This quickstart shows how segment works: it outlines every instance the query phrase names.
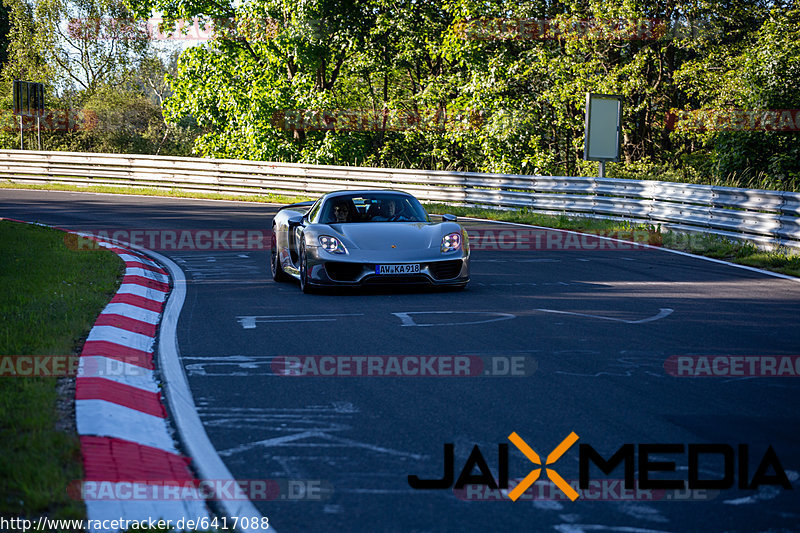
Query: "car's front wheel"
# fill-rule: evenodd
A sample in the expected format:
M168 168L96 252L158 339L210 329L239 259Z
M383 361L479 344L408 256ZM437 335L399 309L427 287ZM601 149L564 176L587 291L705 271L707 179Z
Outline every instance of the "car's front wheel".
M273 280L277 282L282 282L290 279L289 275L284 272L280 262L279 252L277 248L275 229L274 226L271 239L271 250L270 263Z
M302 243L300 249L300 258L299 256L300 264L300 286L303 293L308 294L313 292L313 289L310 284L308 278L308 271L307 256L304 242Z

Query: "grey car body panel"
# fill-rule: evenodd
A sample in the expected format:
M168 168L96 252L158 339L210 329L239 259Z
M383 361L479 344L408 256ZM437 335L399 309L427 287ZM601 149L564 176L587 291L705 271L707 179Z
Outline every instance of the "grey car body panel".
M469 251L466 245L459 250L443 253L441 247L443 237L456 232L464 235L463 228L455 221L431 222L356 222L323 224L310 222L306 216L317 203L305 202L282 207L273 219L272 228L275 233L276 251L283 271L296 279L300 277L300 263L301 243L305 245L309 282L316 286L350 286L373 282L388 283L421 283L446 286L464 286L469 280ZM419 275L377 275L371 269L377 264L412 264L419 263L421 267ZM318 201L322 211L325 203L345 196L374 195L382 193L414 197L407 193L393 190L365 190L361 191L339 191L322 196ZM461 267L456 276L438 280L434 274L431 263L460 260ZM346 280L332 278L325 267L326 263L348 264L344 267L356 272L359 264L363 266L363 271ZM319 244L319 237L324 235L336 237L348 252L344 254L334 254L323 249ZM289 222L303 216L301 224L294 226Z

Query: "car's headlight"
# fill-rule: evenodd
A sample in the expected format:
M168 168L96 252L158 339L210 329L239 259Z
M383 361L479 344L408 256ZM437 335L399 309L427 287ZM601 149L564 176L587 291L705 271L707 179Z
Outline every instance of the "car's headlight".
M441 249L442 253L454 251L461 249L462 245L462 234L459 232L455 232L447 235L443 237L441 245Z
M318 237L318 240L321 247L325 250L330 253L339 254L343 254L348 253L346 249L339 239L335 237L324 235Z

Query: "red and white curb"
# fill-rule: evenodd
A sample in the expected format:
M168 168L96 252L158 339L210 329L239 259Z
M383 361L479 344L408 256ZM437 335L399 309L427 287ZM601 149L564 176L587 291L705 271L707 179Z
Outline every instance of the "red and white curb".
M174 525L191 520L196 524L211 517L202 494L192 487L200 483L188 468L190 460L176 449L175 440L167 424L166 412L160 396L161 387L155 378L155 336L158 328L158 362L172 419L201 480L234 480L233 476L215 450L197 413L177 345L177 324L186 295L186 281L182 270L170 259L155 252L104 241L89 234L43 224L0 217L4 220L48 227L89 238L118 255L125 262L126 272L119 290L98 318L82 349L76 381L76 418L85 475L81 489L90 522L86 532L109 532L93 525L123 520L139 522L162 519ZM222 514L234 520L236 531L251 533L265 529L274 530L248 499L226 498L223 492L212 489ZM172 486L179 488L169 500L133 499L131 495L160 493L155 489ZM167 270L149 258L160 262ZM88 494L90 484L94 491Z
M76 384L76 419L85 471L83 493L90 524L111 520L170 520L174 525L180 520L197 520L210 517L205 502L196 489L185 490L195 479L188 467L190 460L179 453L167 422L167 414L161 399L159 384L155 378L154 353L156 329L170 288L168 273L149 258L132 250L98 240L98 244L114 252L125 262L126 270L119 290L98 318L83 347ZM158 487L178 485L183 499L155 500L135 499L134 494L148 494L148 484Z

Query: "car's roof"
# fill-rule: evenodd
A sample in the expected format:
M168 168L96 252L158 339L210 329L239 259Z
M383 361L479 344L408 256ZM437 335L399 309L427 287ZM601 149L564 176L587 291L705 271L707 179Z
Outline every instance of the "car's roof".
M332 198L342 196L356 196L364 194L388 193L404 195L413 197L414 196L406 192L390 189L366 189L364 190L346 190L330 192L323 195L323 198Z

